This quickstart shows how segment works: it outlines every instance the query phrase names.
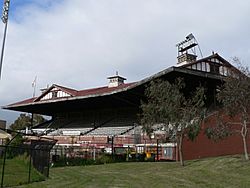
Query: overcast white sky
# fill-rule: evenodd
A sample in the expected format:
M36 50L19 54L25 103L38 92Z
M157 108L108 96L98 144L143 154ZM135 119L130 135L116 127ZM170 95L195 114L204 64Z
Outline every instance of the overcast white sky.
M228 60L235 56L239 57L245 65L250 66L250 0L230 1L224 0L144 0L43 0L11 0L10 15L2 75L0 82L0 107L5 105L31 97L33 91L31 83L37 75L37 95L41 94L38 90L54 83L65 86L80 89L102 86L107 84L107 77L113 75L118 71L120 75L126 77L128 82L140 80L166 68L175 65L177 52L175 44L181 41L191 32L195 35L205 56L210 55L212 51L218 52L223 57ZM0 119L8 120L8 125L17 117L17 113L0 109ZM4 25L0 22L0 42L2 42ZM0 0L1 5L4 0Z

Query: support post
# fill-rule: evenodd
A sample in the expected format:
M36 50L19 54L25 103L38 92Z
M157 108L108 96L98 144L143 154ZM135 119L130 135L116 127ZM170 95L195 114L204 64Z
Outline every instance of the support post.
M34 118L34 113L32 113L31 116L31 125L29 129L31 130L33 126Z
M113 135L111 140L112 148L112 160L114 160L114 137Z
M96 156L96 147L94 145L93 150L93 159L95 162Z
M159 160L159 139L157 139L157 163Z

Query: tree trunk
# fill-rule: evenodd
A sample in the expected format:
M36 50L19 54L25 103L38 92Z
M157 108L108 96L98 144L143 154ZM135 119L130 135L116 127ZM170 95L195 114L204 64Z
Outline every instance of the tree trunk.
M247 130L248 132L247 127L247 123L245 119L244 121L241 132L242 137L243 141L244 151L245 159L248 160L249 160L248 152L247 145L246 136L247 138Z
M179 155L180 161L181 166L185 166L184 165L183 157L182 148L183 134L180 134L178 146Z

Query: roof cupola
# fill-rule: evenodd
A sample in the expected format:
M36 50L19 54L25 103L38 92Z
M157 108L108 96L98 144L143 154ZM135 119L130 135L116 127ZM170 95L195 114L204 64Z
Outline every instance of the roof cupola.
M118 71L116 71L116 75L114 76L112 76L108 77L109 81L108 87L110 88L111 87L116 87L125 83L123 82L127 79L118 75Z

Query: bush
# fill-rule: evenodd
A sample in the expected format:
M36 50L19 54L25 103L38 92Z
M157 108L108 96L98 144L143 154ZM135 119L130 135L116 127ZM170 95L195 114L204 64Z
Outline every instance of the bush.
M103 155L97 159L96 162L97 164L101 164L112 163L114 162L112 158L112 156L108 155Z
M57 161L53 163L53 167L71 166L78 166L93 165L97 163L92 159L86 159L78 157L70 158L62 157L57 160Z
M56 159L58 160L53 161L52 166L53 167L74 166L78 166L93 165L105 164L108 163L119 162L124 161L120 159L114 160L113 160L111 155L102 155L95 160L91 159L87 159L79 157L69 157L71 158L64 157L60 157Z
M112 155L108 154L104 154L100 156L95 160L91 159L87 159L79 157L61 157L57 156L53 157L52 167L74 166L78 166L93 165L105 164L121 162L126 162L127 160L127 154L124 154L114 155L114 158L112 158ZM143 162L144 161L149 161L151 162L155 160L155 156L153 154L152 157L145 160L145 158L146 156L144 152L143 154L132 154L128 161L134 162L137 161Z

